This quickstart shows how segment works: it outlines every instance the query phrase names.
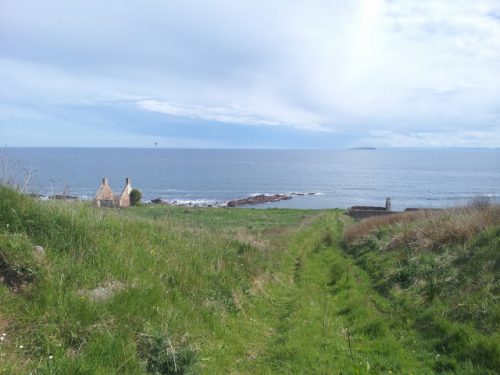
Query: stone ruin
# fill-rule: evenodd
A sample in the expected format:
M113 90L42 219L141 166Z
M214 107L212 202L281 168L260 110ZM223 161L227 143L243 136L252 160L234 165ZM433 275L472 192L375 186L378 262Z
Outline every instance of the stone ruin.
M125 186L121 194L117 195L114 193L110 186L107 178L106 177L102 179L101 185L95 197L95 203L97 207L130 207L130 193L132 189L130 177L125 179Z
M390 197L387 197L385 206L353 206L348 209L347 214L352 217L360 219L373 216L378 216L392 214L396 211L392 211L392 201Z

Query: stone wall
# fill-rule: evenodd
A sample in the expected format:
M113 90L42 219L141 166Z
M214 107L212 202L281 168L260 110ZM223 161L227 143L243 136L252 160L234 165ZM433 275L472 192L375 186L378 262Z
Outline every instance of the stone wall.
M354 218L359 219L363 219L369 217L386 215L390 215L396 213L398 213L393 211L377 210L348 210L346 214Z

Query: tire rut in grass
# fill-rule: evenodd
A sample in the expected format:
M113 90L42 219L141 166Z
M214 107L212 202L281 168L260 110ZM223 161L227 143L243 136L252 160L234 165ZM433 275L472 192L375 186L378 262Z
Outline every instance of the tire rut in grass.
M295 257L294 266L293 279L294 283L298 284L299 283L301 278L302 264L302 257L300 256Z
M282 370L288 366L291 360L296 354L288 348L289 334L293 326L292 317L296 309L296 298L295 291L289 291L283 298L279 306L279 311L277 317L277 323L274 330L274 334L267 346L268 348L265 360L268 363L277 371Z
M323 306L325 291L325 283L328 273L324 264L328 264L329 253L332 247L336 247L339 242L339 231L336 225L336 216L323 214L320 219L315 220L307 226L303 226L291 236L286 239L286 253L287 259L283 269L284 273L278 288L272 291L273 303L268 313L269 323L267 330L273 333L268 335L261 347L262 354L258 360L259 366L269 369L273 373L297 373L310 359L311 344L318 352L325 352L326 339L321 343L316 340L317 326L317 319L323 319L322 330L326 336L330 335L329 328L330 318L323 315L332 315L333 311L329 307L322 310L318 316L316 306ZM315 266L323 261L319 271ZM255 361L251 368L255 368Z
M290 283L283 286L282 294L276 310L275 316L276 322L273 338L268 343L268 355L266 360L274 369L282 371L290 366L294 358L302 354L293 343L294 318L295 315L300 314L301 305L304 297L303 288L307 288L310 283L320 283L320 280L310 280L311 275L306 274L309 257L318 257L318 242L324 247L329 247L338 242L338 232L329 229L318 238L318 241L311 241L310 236L306 237L297 244L299 249L292 261L293 265L291 271Z
M276 323L273 336L268 345L268 355L266 359L269 364L276 370L282 370L288 366L293 356L298 354L293 352L287 346L289 338L289 332L293 329L292 315L296 312L299 299L301 279L301 275L303 271L303 255L306 249L302 248L299 254L293 260L292 274L290 278L291 282L284 287L276 313Z

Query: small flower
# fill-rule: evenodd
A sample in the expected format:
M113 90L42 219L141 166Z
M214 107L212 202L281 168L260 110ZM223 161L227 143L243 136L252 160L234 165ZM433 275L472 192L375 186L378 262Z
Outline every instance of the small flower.
M6 333L2 333L2 336L5 337L6 335Z
M23 349L24 347L25 346L21 345L20 344L19 349Z
M3 335L1 338L0 336L0 341L4 341L5 337Z
M47 358L50 360L53 359L53 355L51 355Z

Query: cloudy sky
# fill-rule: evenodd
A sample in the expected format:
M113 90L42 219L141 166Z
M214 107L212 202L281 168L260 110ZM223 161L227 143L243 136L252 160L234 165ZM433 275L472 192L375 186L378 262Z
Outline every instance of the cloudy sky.
M0 0L0 144L10 146L92 146L127 147L159 147L274 148L338 148L362 146L389 147L500 147L500 1L496 0L296 0L152 0L134 1Z

